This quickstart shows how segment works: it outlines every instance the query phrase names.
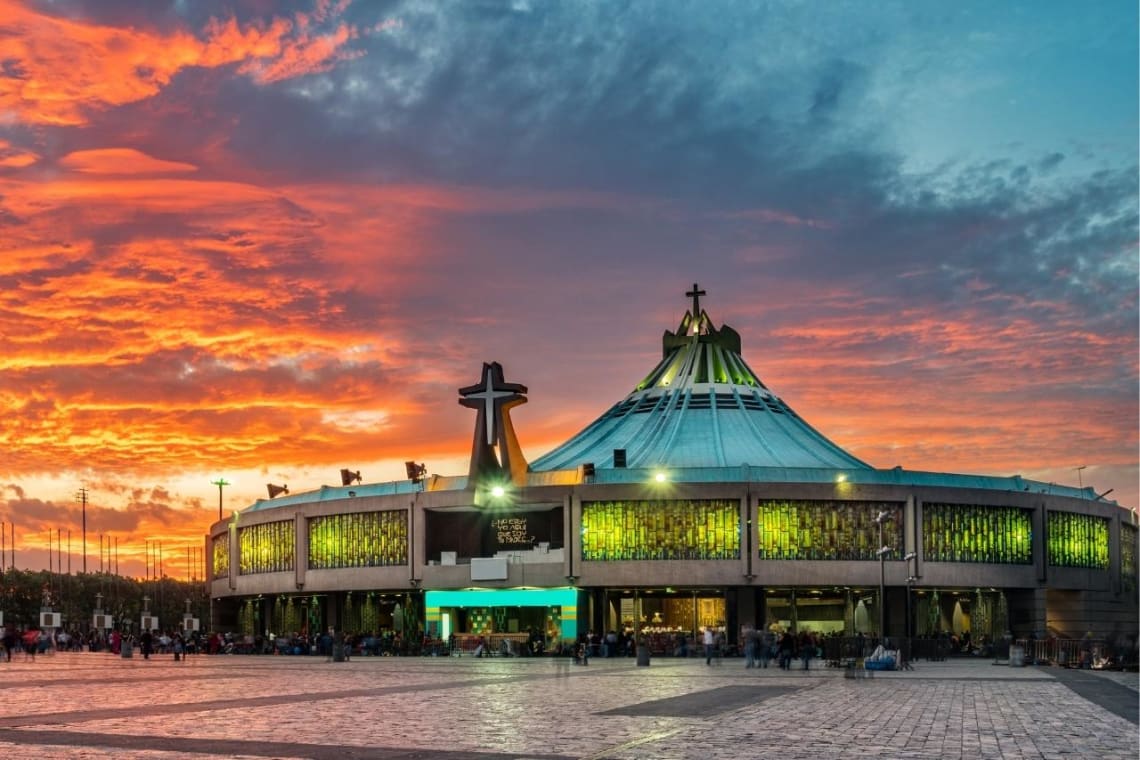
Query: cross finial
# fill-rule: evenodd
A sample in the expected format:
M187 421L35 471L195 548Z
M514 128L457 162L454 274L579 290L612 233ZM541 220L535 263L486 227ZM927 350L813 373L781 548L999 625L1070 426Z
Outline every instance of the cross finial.
M691 291L687 291L685 295L693 299L692 316L694 320L699 320L701 312L700 310L699 299L701 295L706 295L706 291L699 289L698 283L694 283Z

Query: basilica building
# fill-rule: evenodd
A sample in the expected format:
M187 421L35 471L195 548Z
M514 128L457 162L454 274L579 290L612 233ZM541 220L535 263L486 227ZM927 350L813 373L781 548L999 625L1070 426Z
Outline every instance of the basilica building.
M428 476L423 466L408 461L406 480L366 484L344 470L341 485L261 500L209 529L207 553L214 628L257 634L336 630L366 633L384 631L460 644L492 637L522 647L538 636L547 647L574 640L585 630L638 632L663 650L706 627L723 628L731 641L747 626L867 636L920 637L949 632L973 637L1118 635L1137 631L1137 529L1133 513L1087 488L1072 488L1020 478L876 468L842 449L797 414L744 361L740 334L712 321L694 284L688 309L675 331L664 331L661 359L620 399L573 437L532 462L525 461L509 412L527 400L527 387L508 380L500 363L483 364L476 383L458 390L458 402L475 413L469 472Z

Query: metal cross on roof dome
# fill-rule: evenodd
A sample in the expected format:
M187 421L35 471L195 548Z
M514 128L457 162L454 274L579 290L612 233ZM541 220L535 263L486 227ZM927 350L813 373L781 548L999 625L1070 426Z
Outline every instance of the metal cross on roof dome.
M687 291L685 295L693 299L693 305L691 313L694 320L699 320L701 312L699 301L700 296L707 295L706 291L699 288L698 284L694 283L691 291Z
M509 419L509 409L526 402L527 387L517 383L505 383L502 366L498 362L484 363L480 382L460 389L459 403L478 412L474 435L469 475L473 482L491 476L498 478L505 473L514 481L523 482L528 468Z
M503 404L509 401L525 401L524 395L528 389L521 384L505 382L501 365L497 362L483 364L482 382L463 388L459 391L462 398L459 403L470 408L482 409L482 418L485 429L485 440L488 445L494 445L501 424L499 418Z

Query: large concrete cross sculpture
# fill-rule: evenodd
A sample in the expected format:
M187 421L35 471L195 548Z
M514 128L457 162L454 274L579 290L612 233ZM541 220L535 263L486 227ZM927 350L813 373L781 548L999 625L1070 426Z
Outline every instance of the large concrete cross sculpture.
M502 367L498 362L483 363L481 379L479 383L459 389L460 405L477 410L477 415L469 474L472 483L477 485L491 476L507 475L514 484L524 485L528 465L523 456L509 417L509 409L527 402L525 385L505 382Z

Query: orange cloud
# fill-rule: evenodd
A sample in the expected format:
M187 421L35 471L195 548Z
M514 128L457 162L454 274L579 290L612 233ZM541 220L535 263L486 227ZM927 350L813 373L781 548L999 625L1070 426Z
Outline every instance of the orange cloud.
M78 172L100 174L146 174L196 171L197 167L191 164L158 159L136 150L128 148L106 148L73 152L59 160L60 165Z
M0 167L21 168L32 165L39 160L39 155L13 146L7 141L0 139Z
M91 112L152 97L168 85L177 74L188 67L214 68L234 64L261 84L328 70L341 60L363 54L344 47L360 34L355 28L343 23L326 33L320 32L310 21L325 22L345 6L320 5L321 11L299 24L298 20L276 17L267 23L239 24L234 18L210 20L200 37L184 29L170 33L134 28L118 28L57 17L29 8L17 0L0 0L0 58L12 74L0 78L0 118L35 124L77 125L86 123Z

